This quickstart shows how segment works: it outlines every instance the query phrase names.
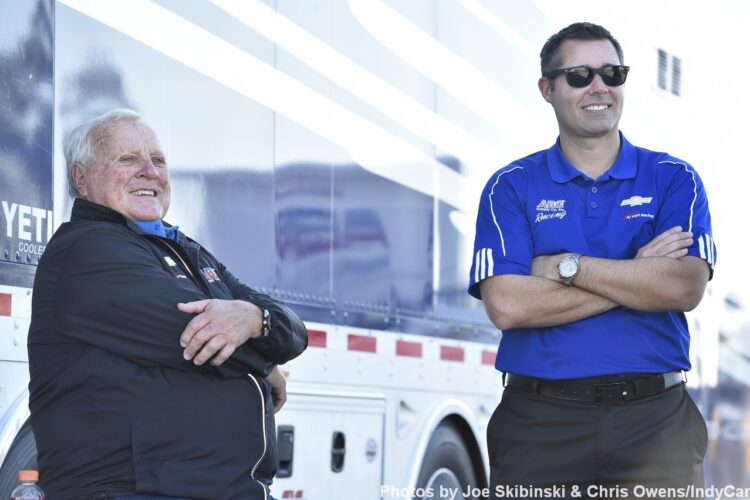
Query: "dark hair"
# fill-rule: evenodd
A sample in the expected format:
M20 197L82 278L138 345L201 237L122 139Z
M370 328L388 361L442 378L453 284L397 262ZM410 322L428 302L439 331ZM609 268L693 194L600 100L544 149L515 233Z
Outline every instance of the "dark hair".
M569 25L550 37L543 47L540 54L542 75L548 72L559 68L562 63L559 51L561 44L566 40L601 40L605 39L610 41L614 47L618 55L621 64L625 62L622 49L619 43L605 27L587 22L580 22Z

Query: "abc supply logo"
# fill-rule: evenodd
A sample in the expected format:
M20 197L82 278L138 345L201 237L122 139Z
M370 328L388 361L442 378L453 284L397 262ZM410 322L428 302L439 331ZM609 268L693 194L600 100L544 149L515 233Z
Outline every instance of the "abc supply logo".
M52 211L47 209L20 204L2 200L2 218L0 218L0 248L4 251L1 257L5 260L24 262L29 262L40 257L53 233L54 225Z
M536 207L537 213L535 220L536 223L547 220L554 219L563 219L566 215L565 204L567 200L550 200L542 199Z

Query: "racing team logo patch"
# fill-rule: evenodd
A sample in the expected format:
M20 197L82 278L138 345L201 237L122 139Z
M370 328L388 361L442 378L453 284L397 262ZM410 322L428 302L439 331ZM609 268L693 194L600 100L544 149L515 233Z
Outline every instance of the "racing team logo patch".
M220 279L214 268L207 267L202 269L201 268L200 272L205 279L206 279L208 283L212 283L216 281L220 281Z
M565 206L566 200L550 200L542 199L536 207L537 213L535 220L537 223L545 220L554 219L561 219L565 217L566 213Z

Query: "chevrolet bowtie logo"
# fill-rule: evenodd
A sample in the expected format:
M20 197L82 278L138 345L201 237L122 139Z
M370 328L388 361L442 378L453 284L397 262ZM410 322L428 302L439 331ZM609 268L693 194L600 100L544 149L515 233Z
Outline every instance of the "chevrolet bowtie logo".
M642 205L650 203L652 201L652 197L633 196L629 198L622 201L620 206L633 206L633 207Z

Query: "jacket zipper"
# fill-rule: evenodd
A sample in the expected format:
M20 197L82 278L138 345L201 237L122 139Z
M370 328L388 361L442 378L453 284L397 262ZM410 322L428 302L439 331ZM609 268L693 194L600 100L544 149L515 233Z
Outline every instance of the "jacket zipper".
M260 481L256 479L254 474L265 456L267 451L267 440L265 420L266 405L265 401L265 397L258 381L250 374L247 375L253 382L259 393L261 401L261 426L263 438L263 447L262 452L258 460L252 468L250 472L251 478L257 482L262 487L264 500L268 500L268 493L266 485ZM160 238L152 238L164 245L180 262L185 270L196 283L203 289L202 281L197 279L191 270L190 267L177 250L167 240Z
M267 500L268 494L265 484L255 478L255 473L260 464L265 456L267 449L266 423L265 416L266 408L265 397L259 383L252 374L248 374L248 376L254 383L260 395L261 401L261 426L263 434L263 448L262 453L250 472L250 476L254 480L262 487L264 494L264 500Z

